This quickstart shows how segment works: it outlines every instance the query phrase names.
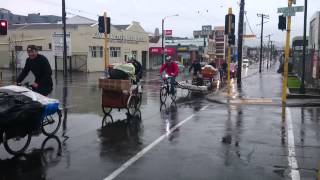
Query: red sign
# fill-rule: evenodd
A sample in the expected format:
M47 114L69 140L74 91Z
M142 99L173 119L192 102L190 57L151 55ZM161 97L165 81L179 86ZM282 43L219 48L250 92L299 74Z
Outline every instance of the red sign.
M165 36L172 36L172 30L165 30Z
M162 48L160 47L153 47L149 48L149 53L152 55L161 55L162 53ZM176 53L176 49L171 47L166 47L165 49L165 53L166 55L170 55L174 56Z

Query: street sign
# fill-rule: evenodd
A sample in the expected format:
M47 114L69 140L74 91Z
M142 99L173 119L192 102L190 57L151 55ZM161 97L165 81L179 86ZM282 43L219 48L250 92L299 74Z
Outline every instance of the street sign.
M295 13L298 12L304 12L304 6L291 6L293 7L288 7L278 8L278 13L283 13L284 16L295 16Z
M172 36L172 30L165 30L165 36Z
M63 57L63 34L53 34L52 37L52 50L54 54L54 56ZM71 41L70 34L66 34L67 51L67 56L72 56L71 49Z

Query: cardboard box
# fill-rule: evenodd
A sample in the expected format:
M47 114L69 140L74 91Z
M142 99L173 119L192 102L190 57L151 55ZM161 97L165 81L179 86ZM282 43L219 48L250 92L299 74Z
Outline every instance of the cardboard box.
M120 91L129 91L131 86L131 80L121 80L113 79L109 79L102 77L100 78L99 79L99 88L102 88L103 90Z

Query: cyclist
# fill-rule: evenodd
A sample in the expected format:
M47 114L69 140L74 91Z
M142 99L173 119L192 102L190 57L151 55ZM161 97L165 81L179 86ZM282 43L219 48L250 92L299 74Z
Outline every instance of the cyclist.
M174 94L175 92L175 78L178 76L179 72L179 68L177 64L173 61L171 56L168 56L167 55L165 64L162 65L160 69L160 73L161 75L164 71L171 77L169 78L171 89L170 88L171 94Z
M31 70L35 77L35 82L31 85L33 90L34 91L46 96L50 94L52 90L53 84L51 76L52 74L52 70L50 65L46 57L38 53L37 47L34 45L29 45L27 48L27 52L29 57L27 58L26 63L22 71L19 76L18 75L17 82L18 84L22 82Z

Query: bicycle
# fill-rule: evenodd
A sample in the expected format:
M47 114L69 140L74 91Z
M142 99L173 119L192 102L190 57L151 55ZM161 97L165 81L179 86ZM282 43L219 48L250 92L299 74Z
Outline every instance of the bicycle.
M167 96L171 95L171 100L174 102L176 99L176 95L177 91L175 85L176 87L177 82L176 82L173 77L166 74L162 77L162 79L163 81L161 85L160 92L160 100L163 105L166 102ZM174 84L173 91L172 93L171 91L172 87L171 86L171 81L175 81L173 83Z
M23 153L28 147L31 141L31 136L40 134L41 131L44 135L49 136L54 135L58 130L61 124L61 119L62 115L61 110L58 106L59 106L59 102L53 99L45 98L33 92L30 87L28 83L18 86L9 86L1 87L0 97L1 101L6 102L4 101L19 103L20 113L14 118L18 124L13 124L9 121L3 120L0 126L0 143L3 143L6 150L9 154L15 155ZM30 119L35 117L39 117L32 123L38 123L31 126L29 122L25 123L29 126L26 126L21 119ZM49 101L45 105L39 102L40 100L36 103L35 102L38 96L43 101ZM9 109L8 112L2 112L2 114L13 114L12 109ZM9 90L13 91L11 93L5 92ZM54 103L49 103L50 100L54 101ZM9 116L8 115L0 117L4 118ZM24 108L29 108L27 112ZM31 100L29 96L32 96Z

